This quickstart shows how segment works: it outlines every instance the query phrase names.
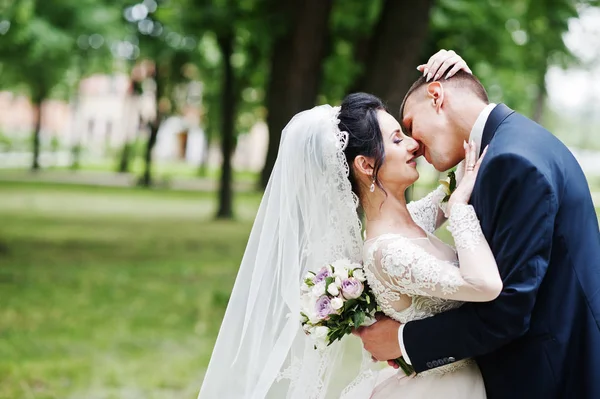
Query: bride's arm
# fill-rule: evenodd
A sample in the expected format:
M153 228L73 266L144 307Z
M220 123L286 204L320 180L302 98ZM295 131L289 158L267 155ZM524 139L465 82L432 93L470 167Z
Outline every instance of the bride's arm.
M446 218L440 207L441 202L446 195L445 187L441 185L422 199L410 202L407 206L409 212L414 221L423 229L428 232L432 233L445 222Z
M470 205L457 205L453 207L449 223L456 242L460 243L458 248L460 268L450 262L441 260L410 240L404 238L388 239L380 243L373 255L378 279L394 291L411 296L429 296L471 302L485 302L493 300L499 295L502 289L502 283L495 260L481 230L473 209Z
M472 302L491 301L499 295L502 289L502 281L492 252L481 230L480 223L472 206L467 204L480 166L485 154L485 149L481 158L477 161L475 145L465 143L466 165L472 165L465 173L460 185L452 195L448 203L449 223L448 228L454 236L461 268L457 268L449 262L441 261L421 247L407 240L403 242L393 241L381 246L375 259L378 266L389 279L388 283L393 285L399 292L410 295L433 296Z

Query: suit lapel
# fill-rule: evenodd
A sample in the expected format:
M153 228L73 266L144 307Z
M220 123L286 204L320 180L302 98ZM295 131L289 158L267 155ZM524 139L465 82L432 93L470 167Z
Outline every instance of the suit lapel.
M504 104L499 104L493 109L488 118L485 125L482 137L481 149L483 150L490 143L494 136L499 125L510 115L515 112Z
M493 138L499 125L509 116L515 112L504 104L499 104L493 109L488 118L485 125L482 137L481 150L485 149L485 147L489 145ZM471 198L470 202L474 207L478 217L482 223L482 227L484 230L484 234L486 233L484 216L481 212L482 208L481 200L485 200L479 196L479 181L476 182Z

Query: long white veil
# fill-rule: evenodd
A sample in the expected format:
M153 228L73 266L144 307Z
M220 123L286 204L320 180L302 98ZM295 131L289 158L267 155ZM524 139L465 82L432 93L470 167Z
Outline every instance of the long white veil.
M356 212L358 201L348 181L348 167L343 152L349 136L337 128L339 108L325 105L297 114L284 129L276 162L257 215L198 399L233 398L285 398L304 399L325 397L332 373L339 372L343 345L337 342L323 352L316 351L311 340L302 331L300 323L300 282L308 270L315 270L338 259L348 258L356 262L362 262L361 224ZM360 347L360 340L354 338L356 344ZM356 373L361 364L356 364Z

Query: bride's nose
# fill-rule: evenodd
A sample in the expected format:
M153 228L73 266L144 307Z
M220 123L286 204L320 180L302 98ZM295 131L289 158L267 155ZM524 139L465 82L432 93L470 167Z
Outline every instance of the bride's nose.
M411 152L416 152L418 151L420 147L420 143L413 138L412 137L408 137L410 138L407 138L407 150Z

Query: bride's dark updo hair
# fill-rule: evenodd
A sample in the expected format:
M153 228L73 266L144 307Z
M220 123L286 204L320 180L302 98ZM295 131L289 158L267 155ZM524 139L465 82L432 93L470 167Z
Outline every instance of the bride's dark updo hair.
M377 115L377 110L382 110L387 112L387 108L379 98L373 95L365 93L355 93L347 96L342 102L339 117L339 130L348 132L348 144L345 150L346 160L349 166L349 179L351 183L353 192L360 198L359 189L359 183L354 171L353 164L355 158L360 155L375 158L374 171L374 175L375 183L382 188L377 178L378 172L384 161L385 157L384 145Z

